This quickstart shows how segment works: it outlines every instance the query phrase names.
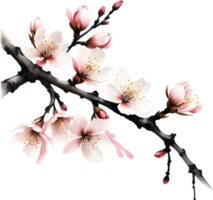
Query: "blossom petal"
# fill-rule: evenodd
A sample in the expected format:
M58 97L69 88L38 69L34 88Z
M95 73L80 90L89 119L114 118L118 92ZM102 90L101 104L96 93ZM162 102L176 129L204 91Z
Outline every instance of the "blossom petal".
M39 164L43 161L45 157L47 152L48 152L48 145L46 141L40 136L39 138L41 142L40 152L39 156L37 160L37 164Z
M10 138L9 143L11 147L16 148L20 146L25 140L25 135L28 134L24 131L25 132L20 132L15 134Z
M23 148L23 151L26 155L31 156L35 154L38 150L38 148L37 148L33 145L26 144Z
M36 32L39 28L43 27L42 21L41 21L39 17L37 17L34 22L34 31Z
M97 47L97 48L94 49L90 51L89 56L88 54L87 61L86 61L89 65L89 61L93 62L91 63L95 63L98 65L96 66L101 66L106 56L105 52L103 52L105 51L101 49Z
M109 39L109 32L99 32L97 33L91 37L91 41L94 41L97 46L100 46L105 44L108 43Z
M150 82L149 84L146 80L142 78L143 79L140 79L137 81L133 83L133 88L135 89L140 88L141 90L139 95L141 96L139 97L143 97L144 96L149 92L150 88Z
M186 85L185 87L184 85L185 93L187 93L191 90L190 89L189 85Z
M91 146L87 141L85 146L82 145L82 150L83 154L88 161L91 162L102 162L103 160L103 155L98 146L94 145L94 149L92 144Z
M122 87L119 86L125 86L130 83L131 83L131 77L128 71L125 70L121 68L117 71L117 73L115 77L115 85L116 87L120 92L122 95Z
M73 18L73 9L69 6L65 6L64 9L64 17L65 17L67 21L71 22Z
M42 54L35 49L36 48L32 48L25 46L24 47L23 45L22 50L25 56L29 58L33 58L37 60L43 60L44 59Z
M172 105L176 105L184 101L185 97L185 91L184 87L186 86L182 85L182 86L179 85L175 86L174 86L170 92L169 95L170 103L171 101Z
M81 16L82 21L81 19L81 26L80 24L81 30L82 30L86 29L88 26L90 22L90 15L89 10L88 12L84 12Z
M205 109L204 105L205 107L205 103L203 101L199 101L199 102L196 107L192 110L191 109L190 113L195 114L197 114L203 112Z
M87 85L90 86L94 87L98 87L98 83L95 81L88 78L85 78L84 80Z
M181 106L177 108L178 112L183 113L193 111L193 109L195 109L197 105L196 103L193 103L187 106L183 105L185 106Z
M132 114L136 114L135 113L130 107L128 102L123 102L119 104L118 107L119 111L124 114L128 115Z
M183 81L177 84L178 85L184 86L189 85L189 82L185 81Z
M71 141L66 144L62 153L67 155L70 154L71 154L77 150L80 146L82 142L82 138L77 138L79 139L75 139Z
M68 43L65 43L60 46L59 47L59 48L55 50L55 53L66 53L68 49Z
M52 125L52 123L54 123L57 119L58 118L56 114L55 114L53 115L52 115L48 118L46 119L42 127L45 134L46 133L50 130L50 129Z
M122 102L122 96L118 89L113 85L111 84L107 84L109 85L104 86L105 93L106 95L109 99L110 100L114 102L114 103L118 103Z
M102 134L97 134L99 138L99 140L97 142L97 146L101 148L108 148L111 144L110 140L109 139L106 135Z
M59 130L60 128L55 126L57 126L54 122L51 127L52 139L57 142L57 143L62 144L67 142L69 138L68 134L68 130L63 130ZM62 129L62 126L61 128Z
M85 134L94 134L99 132L108 130L110 127L110 121L106 119L98 119L91 121L89 125L87 126L85 130Z
M112 67L106 67L102 69L101 69L99 74L96 74L92 75L94 74L90 74L86 77L88 78L101 83L106 81L112 77L114 70Z
M41 44L45 43L46 39L47 41L47 36L48 34L46 29L44 28L39 28L36 32L34 39L36 47L38 48Z
M66 64L72 60L70 59L72 59L70 54L66 53L62 53L60 54L54 54L49 57L48 60L49 65L53 66L54 67L61 67L65 65Z
M76 115L73 119L72 123L69 123L69 128L70 132L71 132L76 135L79 136L80 136L84 135L84 131L88 123L86 118L82 115L78 114L80 115Z
M58 44L59 48L63 43L62 32L58 31L54 31L54 32L50 34L48 38L48 42L49 44L52 43L57 46Z
M40 127L36 125L33 127L32 128L33 130L37 132L43 132L43 129Z
M43 132L41 133L40 134L46 142L50 142L49 143L54 146L54 141L51 139L53 138L51 138Z
M88 52L86 47L84 46L79 46L77 49L76 53L76 57L78 61L79 65L79 73L82 74L83 74L84 71L86 66L86 61Z
M110 47L112 43L112 34L110 33L108 34L109 38L108 43L107 43L104 45L99 48L105 48L106 49Z
M139 115L144 115L149 113L153 110L154 106L154 105L151 101L145 100L140 100L142 101L130 102L129 101L129 105L131 109L136 113L134 114L141 116Z
M26 132L30 130L31 130L34 125L33 123L27 122L20 122L18 123L12 128L8 131L8 135L12 134L19 131L26 131Z
M43 67L46 63L47 60L45 59L41 60L42 61L38 60L37 60L36 64L40 66L41 67Z
M105 131L106 136L107 135L111 142L114 146L116 150L118 156L122 158L123 156L123 151L126 155L126 156L130 158L131 159L133 159L133 154L126 149L118 142L114 139L115 135L114 134L110 134L110 133L109 131Z
M75 72L79 72L80 69L79 66L77 58L74 56L71 58L71 64L70 62L71 69ZM85 64L83 69L81 69L81 73L83 73L86 66Z
M30 26L30 31L33 32L34 32L34 21L31 21Z
M79 23L80 21L80 29L81 31L85 29L86 29L90 22L90 14L87 7L83 5L79 7L74 14L73 19L73 25L74 23L76 27Z

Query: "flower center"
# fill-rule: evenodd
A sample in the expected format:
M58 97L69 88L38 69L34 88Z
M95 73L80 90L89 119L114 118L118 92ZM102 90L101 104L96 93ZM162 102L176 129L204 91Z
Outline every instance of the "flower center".
M26 144L26 146L31 145L36 147L37 149L40 144L40 141L38 137L40 134L37 132L33 130L28 131L30 132L26 132L29 133L24 136L25 140L24 144Z
M184 102L180 103L177 107L184 106L188 106L192 104L198 104L198 99L200 98L196 95L198 94L193 95L189 95L187 94L186 93Z
M58 134L63 134L61 133L65 134L66 133L68 129L66 125L65 119L62 117L60 118L59 118L55 121L53 125L55 130L55 133Z
M123 98L123 102L134 101L141 100L145 98L145 96L141 97L141 87L140 89L139 85L133 85L133 84L128 78L127 83L128 84L124 85L125 86L120 85L120 89L122 93Z
M99 74L100 72L100 65L99 60L95 58L94 58L92 61L90 57L88 57L88 62L87 60L85 71L84 69L84 74L85 76L89 74Z
M85 151L86 149L86 144L88 144L92 146L93 150L94 150L95 143L96 145L99 139L100 140L99 136L97 135L85 135L84 138L83 143L83 147ZM89 152L89 149L88 150Z
M43 54L43 55L45 59L49 58L51 54L55 53L55 49L56 50L58 49L58 45L55 45L53 41L52 40L49 44L47 40L44 40L46 41L38 46L38 50L37 51ZM45 36L42 37L45 38Z

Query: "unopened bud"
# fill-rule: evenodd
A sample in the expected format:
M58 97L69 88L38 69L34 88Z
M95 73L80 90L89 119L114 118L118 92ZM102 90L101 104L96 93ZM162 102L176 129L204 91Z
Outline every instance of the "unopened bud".
M125 4L125 0L116 0L111 4L113 9L117 11L121 10L122 8Z
M112 24L112 21L111 20L107 20L103 19L103 22L104 26L108 26Z
M106 5L102 5L98 7L97 11L100 13L102 14L100 15L104 15L106 12L107 14L108 8Z
M162 185L169 185L171 183L171 179L169 177L167 178L168 177L164 177L160 179L161 186Z
M67 106L64 104L63 103L60 107L62 111L67 111Z
M154 158L158 159L162 159L166 157L166 153L163 149L159 149L153 153L152 156Z
M98 118L103 119L109 119L109 115L102 109L98 107L95 107L94 110L95 113Z
M103 5L99 10L98 15L99 13L99 17L100 17L105 14L105 7Z

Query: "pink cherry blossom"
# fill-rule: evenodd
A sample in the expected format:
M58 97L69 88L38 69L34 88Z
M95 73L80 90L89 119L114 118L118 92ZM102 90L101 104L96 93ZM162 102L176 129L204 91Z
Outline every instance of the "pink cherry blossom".
M81 83L85 81L87 85L92 86L98 86L98 83L101 83L108 80L113 74L113 68L111 67L100 68L104 60L105 56L105 52L101 49L97 48L93 50L91 50L89 54L87 48L83 46L79 46L77 50L76 56L77 60L73 57L72 56L73 66L74 68L77 73L73 81L77 84Z
M167 153L163 150L158 151L155 155L155 157L160 158L164 157L166 154Z
M105 133L110 140L111 142L114 146L116 150L118 156L122 158L123 156L123 151L126 155L126 156L130 158L131 159L133 159L133 154L126 149L118 142L113 138L115 138L115 134L111 134L108 130L106 131L105 132Z
M148 114L153 108L154 107L152 102L147 100L142 100L144 99L146 94L148 93L150 88L150 84L144 79L140 79L136 82L132 82L129 72L123 69L119 69L116 75L115 80L115 86L111 84L105 86L105 92L107 96L112 102L117 103L119 103L118 108L121 113L129 115L134 114L141 116L140 115Z
M63 151L63 154L70 154L77 150L77 149L81 147L82 152L85 158L90 162L102 162L103 160L103 155L100 149L98 148L107 148L111 144L109 139L106 135L102 134L99 133L99 132L108 130L110 126L110 122L108 120L98 119L91 121L89 125L88 124L87 119L82 115L76 115L74 118L72 123L70 123L69 129L71 133L75 134L77 138L67 143Z
M194 94L192 89L189 87L189 83L185 81L184 81L175 85L172 89L169 94L169 100L172 105L173 106L177 107L178 114L179 113L183 113L187 112L196 113L202 110L202 103L200 102L198 102L198 98L197 94Z
M94 34L86 43L87 48L93 49L97 47L101 48L105 48L106 49L110 47L111 46L112 38L112 34L108 32L101 32Z
M46 154L48 151L48 146L47 142L48 142L52 145L54 145L54 143L52 139L46 135L43 129L35 124L24 124L20 125L13 130L11 131L14 132L19 130L23 130L19 132L14 134L10 140L10 145L15 148L20 146L20 145L24 143L24 145L23 150L26 155L31 156L35 154L38 150L39 146L40 147L40 151L39 156L37 160L37 164L40 164L43 160L44 159Z
M72 17L72 14L71 10L68 8L67 7L66 14L70 22L70 24L73 30L77 32L85 30L88 26L90 22L90 14L87 7L85 6L80 6L76 11Z
M61 112L57 112L57 110L54 115L46 122L45 121L44 130L46 132L50 126L51 128L52 139L56 142L61 144L67 142L69 137L68 134L68 129L70 121L74 118L72 117L74 116L66 114Z
M37 30L38 29L43 27L42 21L41 21L39 17L38 17L33 21L32 21L30 25L30 29L31 33L35 33Z
M66 52L68 48L68 44L67 43L63 44L62 32L55 31L48 36L48 34L45 28L39 28L36 32L34 39L36 48L30 48L25 46L22 48L23 52L28 58L32 58L37 60L37 65L41 66L42 68L47 62L52 66L57 67L61 67L67 63L71 60L71 56L67 53Z

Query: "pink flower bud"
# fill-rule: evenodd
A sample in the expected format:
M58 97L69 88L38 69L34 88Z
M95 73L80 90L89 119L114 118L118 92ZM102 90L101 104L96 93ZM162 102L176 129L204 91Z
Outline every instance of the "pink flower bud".
M99 10L98 15L99 13L99 17L105 14L105 7L103 5Z
M202 103L200 102L198 102L198 98L197 94L194 94L192 89L189 87L189 83L185 81L184 81L175 85L172 89L169 94L169 101L171 104L171 105L176 107L178 113L185 113L187 112L196 113L202 110Z
M120 8L123 3L123 1L117 1L113 6L113 10L118 10Z
M169 178L163 177L165 178L161 178L160 181L161 185L169 185L171 183L171 179Z
M158 151L155 155L155 157L160 158L164 157L166 153L164 150L160 150L162 151Z
M111 120L112 117L111 116L109 112L105 109L104 109L100 111L99 114L102 119L107 119Z
M41 21L39 17L37 17L34 22L33 20L30 24L30 29L31 33L35 33L37 30L38 29L43 27L42 21Z
M94 110L97 117L101 119L109 119L109 115L102 109L98 107L95 107Z
M78 32L81 31L85 30L88 26L90 22L90 14L87 7L85 6L80 6L76 11L73 16L72 18L72 13L70 9L68 7L66 11L67 16L70 21L70 24L73 30Z
M104 26L108 26L112 24L112 21L111 20L107 20L103 19Z
M69 112L70 111L70 107L69 109L68 104L65 103L61 105L61 107L64 111Z
M98 7L97 11L99 11L102 15L106 13L107 13L108 9L109 8L105 5L102 5Z
M87 48L93 49L97 47L101 48L105 48L105 49L110 47L111 45L112 37L111 33L107 32L101 32L94 34L88 41L85 45L87 46Z

